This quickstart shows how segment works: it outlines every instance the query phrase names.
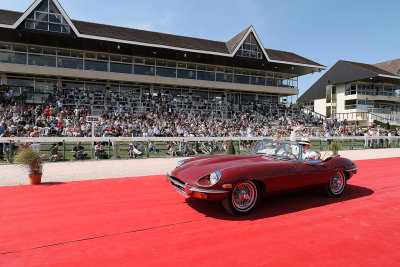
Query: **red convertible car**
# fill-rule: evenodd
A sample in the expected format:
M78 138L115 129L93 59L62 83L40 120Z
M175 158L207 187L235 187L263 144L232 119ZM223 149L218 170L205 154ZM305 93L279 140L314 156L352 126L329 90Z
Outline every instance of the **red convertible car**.
M274 142L270 140L262 140L256 147L252 155L217 155L197 157L185 160L179 162L177 167L166 177L177 191L183 196L216 201L222 201L224 208L233 215L241 215L249 213L256 207L263 195L316 186L323 187L329 197L338 197L344 192L347 182L358 169L354 162L346 158L340 157L330 157L324 160L304 160L302 146L292 142Z

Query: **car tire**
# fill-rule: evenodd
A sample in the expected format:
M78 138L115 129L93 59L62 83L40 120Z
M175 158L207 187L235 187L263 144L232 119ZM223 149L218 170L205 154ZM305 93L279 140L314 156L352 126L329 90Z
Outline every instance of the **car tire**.
M325 186L325 192L328 197L337 197L343 194L343 193L345 189L347 180L345 174L342 172L337 172L330 178L328 182Z
M258 186L252 181L245 181L237 184L226 198L222 202L223 206L230 214L235 215L244 215L252 212L260 200L260 190Z

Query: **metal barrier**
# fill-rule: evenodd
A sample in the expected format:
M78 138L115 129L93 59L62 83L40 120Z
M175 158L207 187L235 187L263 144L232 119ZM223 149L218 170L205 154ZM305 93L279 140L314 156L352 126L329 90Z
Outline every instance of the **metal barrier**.
M167 137L123 137L115 138L99 137L95 138L85 137L44 137L35 138L13 137L1 137L0 142L5 148L6 154L8 151L8 162L12 163L15 152L19 150L19 144L29 142L32 149L42 153L44 159L51 158L50 149L54 143L62 143L58 152L62 161L73 160L75 155L72 151L77 142L81 142L85 149L86 157L82 159L92 159L96 158L95 143L102 142L105 158L120 157L125 158L132 157L128 151L130 142L135 144L135 148L140 152L137 156L142 157L187 156L206 154L225 154L230 141L233 141L236 153L241 154L251 153L258 141L265 139L275 139L272 137ZM315 137L311 137L311 149L320 151L329 150L330 143L334 141L339 142L342 150L347 150L373 148L382 148L399 147L400 137L396 136L390 137L384 136L377 138L357 136L347 136L343 137L331 137L325 138ZM117 145L119 148L119 155L114 155L114 150ZM288 140L287 136L281 140Z

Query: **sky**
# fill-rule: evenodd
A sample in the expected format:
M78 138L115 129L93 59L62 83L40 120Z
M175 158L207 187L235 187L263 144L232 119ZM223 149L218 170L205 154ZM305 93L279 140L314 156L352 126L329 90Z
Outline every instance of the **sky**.
M99 0L58 0L71 19L120 26L226 42L247 27L253 25L265 48L290 51L331 68L340 59L372 64L389 60L400 58L400 25L399 20L400 0L239 0L140 0L115 0L111 1ZM24 12L35 0L0 0L0 9L14 10ZM304 92L323 75L324 72L311 74L299 78L300 95Z

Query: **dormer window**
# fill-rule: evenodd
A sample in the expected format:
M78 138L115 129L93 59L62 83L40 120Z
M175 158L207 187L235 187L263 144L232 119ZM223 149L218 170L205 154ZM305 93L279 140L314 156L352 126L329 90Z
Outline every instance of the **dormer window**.
M237 53L237 56L242 57L252 58L257 59L262 59L262 51L259 46L256 39L253 34L249 34L243 43L240 47Z
M40 30L45 31L63 33L69 34L71 30L69 25L59 10L51 0L46 0L26 19L25 24L25 28L28 29Z

